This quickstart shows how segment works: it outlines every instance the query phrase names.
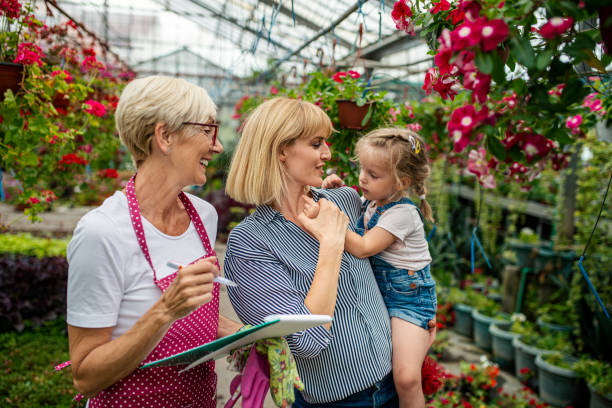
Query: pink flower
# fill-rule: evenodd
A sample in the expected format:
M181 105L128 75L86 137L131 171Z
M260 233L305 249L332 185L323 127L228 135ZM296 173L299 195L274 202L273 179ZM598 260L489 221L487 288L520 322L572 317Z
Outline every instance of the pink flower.
M277 95L279 91L277 87L273 85L271 85L270 90L269 89L270 94L275 95Z
M481 31L480 33L482 38L482 47L483 51L490 51L496 48L499 44L505 40L508 34L508 27L504 20L500 19L490 20L484 18L482 19L483 23L480 27Z
M436 14L441 11L445 11L450 9L450 3L446 0L439 0L438 4L434 2L431 3L435 6L431 9L430 8L430 13L435 14Z
M404 108L408 111L408 115L410 119L414 118L414 115L412 106L407 102L404 103Z
M99 102L98 102L94 100L90 99L86 101L85 100L84 104L89 107L85 109L86 112L96 116L101 117L105 115L106 111L106 109L104 105Z
M526 137L522 146L522 149L525 153L528 163L532 162L535 157L541 157L546 155L550 150L552 146L549 140L540 134L531 134Z
M479 43L481 39L481 31L482 23L477 21L473 22L465 22L454 29L451 33L452 50L457 51L462 50L466 48L471 47Z
M338 72L332 76L332 79L338 83L343 83L343 78L347 76L347 73L345 72L342 71Z
M32 205L40 203L40 200L36 197L32 196L27 200L27 204L31 204Z
M12 61L15 63L20 63L26 65L31 65L35 63L40 67L42 66L41 58L45 56L41 48L33 43L24 42L18 45L18 50L16 58Z
M81 63L82 67L88 70L96 69L100 71L104 70L105 68L104 64L101 62L97 60L95 56L87 56Z
M52 72L52 77L55 77L59 75L62 78L68 83L70 83L74 80L73 79L71 75L68 71L64 70L57 70Z
M570 129L575 130L580 126L582 122L582 118L581 114L578 114L572 117L568 117L566 120L566 126Z
M349 76L354 79L360 78L361 74L360 76L359 72L353 70L349 70L348 73Z
M463 133L470 133L472 130L478 123L477 113L473 105L466 105L461 107L454 110L449 121L448 126L449 130L459 129Z
M438 76L437 72L435 68L429 68L425 76L424 83L422 87L423 90L425 90L427 95L430 95L433 89L433 84L437 82L438 78Z
M542 37L547 39L551 39L562 34L573 25L573 19L570 17L553 17L539 29L539 32Z
M422 126L418 123L410 123L406 125L406 128L413 131L418 133L421 129L422 131Z
M392 117L392 121L395 122L397 121L397 115L401 113L401 109L396 109L392 107L391 107L389 111Z
M485 148L481 147L477 150L472 150L469 152L467 165L468 171L474 174L479 177L488 174L489 170L488 163L486 159L486 152Z
M451 10L451 11L447 17L446 20L450 19L452 24L455 25L464 19L465 13L459 9L455 9Z
M449 96L452 101L457 93L459 86L457 79L445 73L439 80L433 84L433 89L440 94L440 95L445 101Z
M471 21L475 21L478 17L481 9L481 5L476 1L464 0L460 0L459 6L459 10L460 10L464 13L467 20Z
M398 0L394 5L391 15L394 22L398 30L404 30L408 34L414 35L414 25L411 19L412 15L412 12L409 5L407 4L407 0Z
M472 103L477 100L480 104L484 104L487 100L490 87L491 77L482 73L478 71L472 71L472 72L464 76L464 80L463 84L465 89L472 90L472 94L471 99Z
M9 18L15 18L19 17L21 10L22 5L16 0L0 0L0 15L4 15Z

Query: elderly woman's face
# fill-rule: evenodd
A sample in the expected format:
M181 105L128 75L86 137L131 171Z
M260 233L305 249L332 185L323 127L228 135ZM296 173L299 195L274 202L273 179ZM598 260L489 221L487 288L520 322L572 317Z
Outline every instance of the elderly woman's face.
M323 169L325 162L331 159L331 152L326 142L327 136L321 132L309 137L301 137L282 150L280 158L285 166L288 175L291 180L303 186L310 185L308 186L320 187L324 173Z
M172 161L181 172L185 179L185 184L190 185L203 185L206 181L206 169L214 154L218 154L223 152L223 147L217 137L218 126L212 126L215 120L211 119L203 123L186 122L180 136L177 141L176 146L171 149Z

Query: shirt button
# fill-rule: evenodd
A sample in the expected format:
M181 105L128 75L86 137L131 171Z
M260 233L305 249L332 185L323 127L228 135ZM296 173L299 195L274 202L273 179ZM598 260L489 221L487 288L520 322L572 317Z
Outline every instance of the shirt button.
M409 270L408 272L409 276L413 276L415 272L413 270Z
M410 284L410 286L413 290L414 289L417 287L416 282L415 284L414 282Z

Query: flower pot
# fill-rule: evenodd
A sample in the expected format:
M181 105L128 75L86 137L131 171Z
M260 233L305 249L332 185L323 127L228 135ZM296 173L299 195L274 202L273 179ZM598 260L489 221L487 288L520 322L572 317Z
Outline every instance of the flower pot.
M507 330L511 325L511 323L505 323L501 326L495 323L490 326L489 331L492 341L493 360L503 369L511 369L514 364L515 352L512 343L513 339L521 335Z
M571 332L575 329L574 328L573 326L561 325L547 322L542 319L542 317L538 317L536 321L536 324L540 327L549 331L554 332Z
M521 242L511 242L510 245L513 251L515 252L517 260L517 265L519 268L530 267L532 266L533 262L532 252L538 245Z
M5 92L10 88L14 94L21 89L23 83L24 73L24 66L21 64L17 64L5 62L0 62L0 100L3 100Z
M535 272L538 273L542 272L548 265L552 263L554 259L554 255L553 251L544 248L540 248L537 253L534 259L533 266Z
M509 321L496 318L490 317L480 313L475 308L472 312L472 317L474 321L473 326L474 337L474 341L475 345L487 351L492 351L492 339L490 334L489 329L492 324L503 325Z
M522 342L519 335L512 340L512 344L514 348L515 376L520 379L526 376L520 371L527 369L533 374L537 374L537 367L535 364L535 357L543 353L548 353L549 351L530 346ZM538 388L538 377L536 375L528 380L528 386L535 390Z
M589 408L608 408L612 407L612 394L603 395L598 393L590 384L587 384L590 392Z
M372 115L371 113L365 124L363 121L370 109L375 109L374 102L366 102L363 106L359 106L352 100L340 99L336 101L338 109L338 117L341 127L348 129L363 130L369 125Z
M539 397L545 402L556 406L580 405L586 396L584 383L573 370L555 366L545 361L541 354L536 357L535 361L538 371ZM567 359L573 359L568 356Z
M454 330L458 333L467 337L472 338L473 336L473 320L472 315L473 307L463 304L454 304L455 314L455 321Z

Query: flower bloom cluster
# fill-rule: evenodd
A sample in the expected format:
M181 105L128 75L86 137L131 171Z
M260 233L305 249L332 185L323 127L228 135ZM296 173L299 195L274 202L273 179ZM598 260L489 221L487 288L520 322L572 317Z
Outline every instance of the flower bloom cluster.
M95 56L86 56L83 60L81 64L84 69L89 70L97 69L97 70L101 71L105 70L105 67L103 63L97 60Z
M106 110L105 106L101 103L97 101L90 99L84 102L85 105L89 107L84 110L88 113L98 117L102 117L106 114Z
M361 75L357 72L352 70L347 71L349 72L340 71L334 74L332 77L333 80L340 84L344 82L344 78L349 77L354 79L358 79Z
M409 5L406 0L398 0L394 5L391 15L396 26L397 30L402 30L411 35L415 35L415 28L412 19L411 20L413 14L411 9Z
M22 5L16 0L0 0L0 15L3 15L9 18L15 18L19 17L21 10Z
M541 36L546 39L551 39L561 35L569 29L573 24L573 19L570 17L562 18L564 17L553 17L543 25L538 31Z
M98 174L101 178L110 179L117 179L118 177L118 173L116 169L108 168L106 169L99 170Z
M52 72L52 77L54 77L54 78L58 76L61 78L62 78L68 83L74 82L73 81L73 79L71 75L68 71L64 70L56 70Z
M88 161L74 153L68 153L70 154L63 155L59 163L61 165L59 166L66 165L76 164L79 165L87 165Z
M41 49L41 48L33 43L27 42L18 44L18 50L17 55L13 62L16 63L20 63L26 65L31 65L35 63L39 66L42 66L41 58L46 57Z

